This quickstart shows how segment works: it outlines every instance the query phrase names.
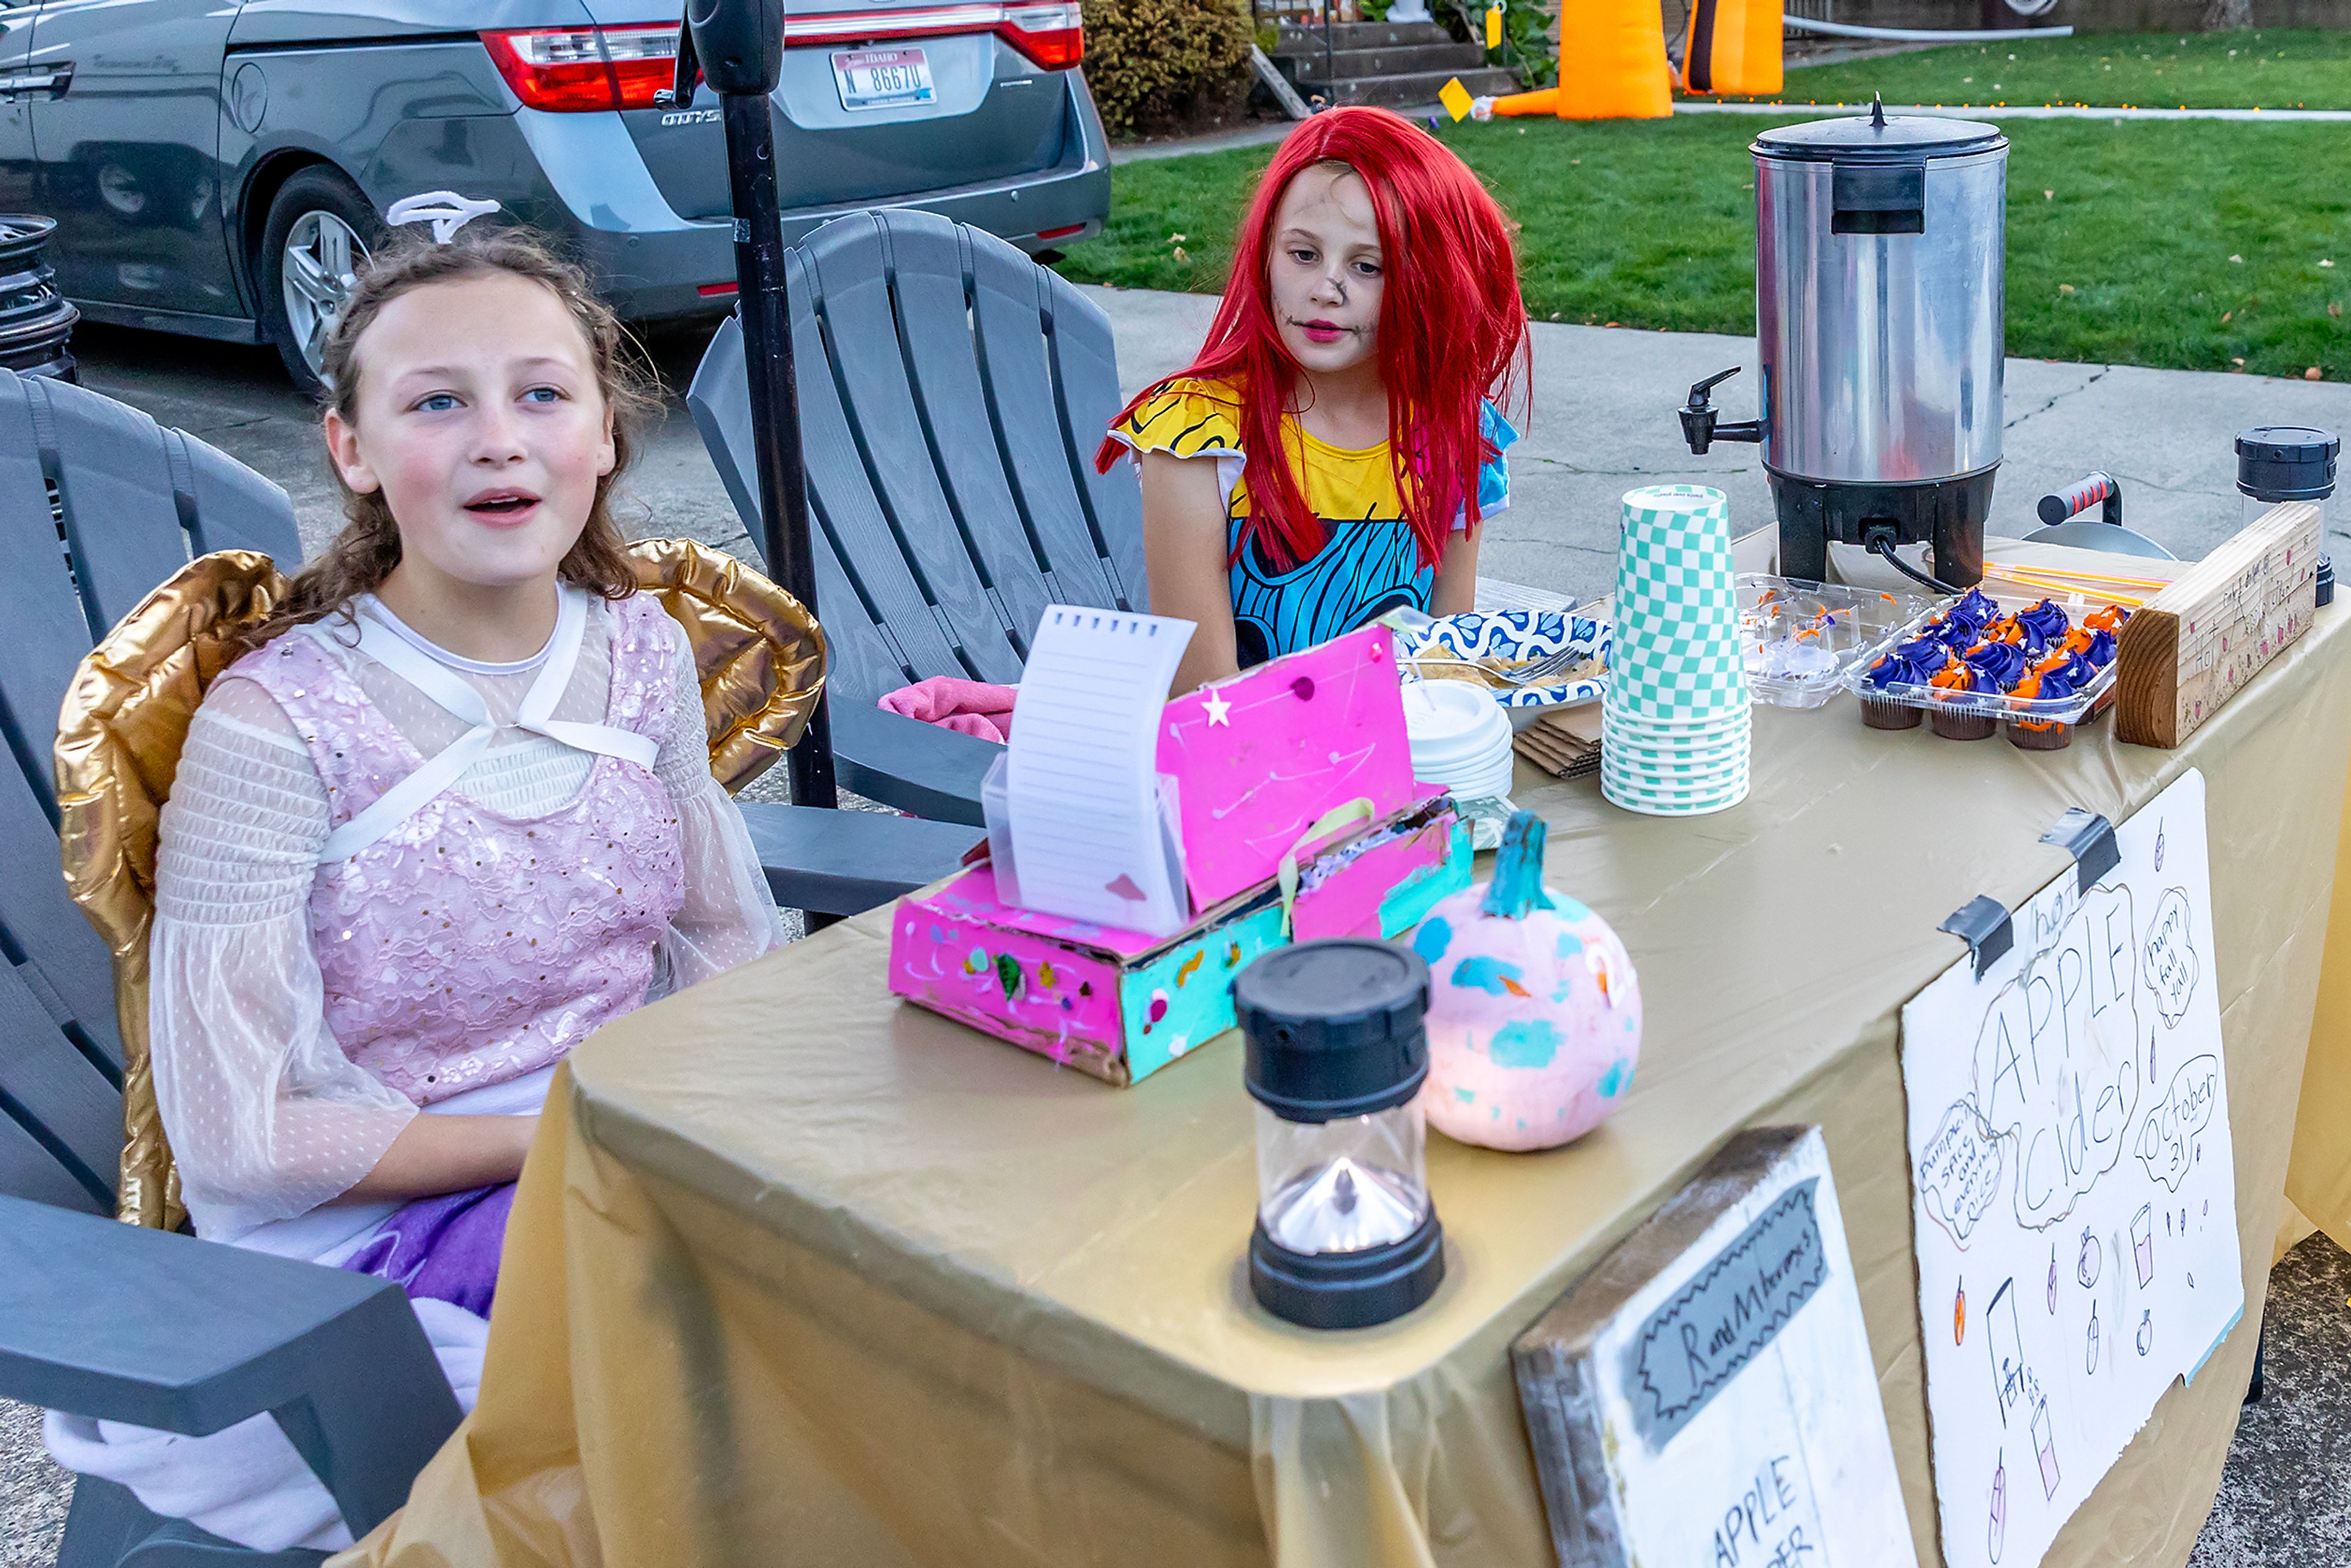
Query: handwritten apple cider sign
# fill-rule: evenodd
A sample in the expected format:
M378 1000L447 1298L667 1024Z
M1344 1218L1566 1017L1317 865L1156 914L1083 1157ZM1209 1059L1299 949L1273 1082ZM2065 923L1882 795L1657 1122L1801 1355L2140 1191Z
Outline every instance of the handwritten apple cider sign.
M1698 1568L1916 1568L1915 1557L1825 1151L1816 1128L1785 1126L1744 1132L1513 1344L1513 1357L1556 1552L1566 1568L1677 1564Z
M2211 926L2202 777L2191 770L2116 830L2119 863L2085 893L2071 870L2012 915L2015 946L1980 977L1963 958L1905 1007L1902 1046L1934 1472L1945 1557L1951 1568L2032 1568L2176 1377L2190 1376L2241 1313L2243 1300Z

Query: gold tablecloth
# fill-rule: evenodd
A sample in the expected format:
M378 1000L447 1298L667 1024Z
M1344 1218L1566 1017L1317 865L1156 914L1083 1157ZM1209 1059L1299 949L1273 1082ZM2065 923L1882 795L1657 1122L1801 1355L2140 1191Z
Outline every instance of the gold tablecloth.
M1863 729L1848 702L1812 714L1757 710L1753 796L1738 810L1695 821L1642 820L1521 768L1519 800L1550 821L1549 877L1612 921L1639 965L1648 1020L1638 1080L1614 1121L1564 1151L1507 1156L1430 1138L1431 1186L1448 1237L1448 1277L1432 1304L1384 1329L1321 1335L1282 1325L1250 1305L1241 1260L1254 1199L1251 1118L1232 1036L1123 1092L913 1009L885 995L886 911L852 921L606 1028L559 1075L514 1213L479 1408L419 1479L412 1503L349 1559L394 1563L850 1564L1534 1568L1552 1560L1506 1354L1510 1340L1740 1126L1807 1121L1823 1126L1921 1562L1938 1563L1919 1355L1896 1035L1900 1006L1962 953L1936 925L1978 892L2015 905L2069 864L2038 835L2071 805L2124 819L2189 766L2204 771L2248 1316L2191 1388L2175 1385L2050 1553L2050 1564L2181 1564L2210 1504L2251 1364L2319 977L2351 728L2351 623L2339 607L2178 752L2116 746L2104 723L2053 755ZM2345 1183L2297 1167L2304 1200L2340 1216Z

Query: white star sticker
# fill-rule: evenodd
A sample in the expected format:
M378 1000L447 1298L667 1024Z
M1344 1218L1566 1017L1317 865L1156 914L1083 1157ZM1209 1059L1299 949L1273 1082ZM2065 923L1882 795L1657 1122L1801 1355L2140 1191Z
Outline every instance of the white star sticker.
M1211 727L1228 726L1228 714L1231 704L1212 692L1204 698L1207 724Z

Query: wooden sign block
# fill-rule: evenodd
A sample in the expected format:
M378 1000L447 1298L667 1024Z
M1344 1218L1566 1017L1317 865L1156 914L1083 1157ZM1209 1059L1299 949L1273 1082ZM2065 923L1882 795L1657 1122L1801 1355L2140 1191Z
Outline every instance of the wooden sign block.
M2179 745L2308 627L2314 612L2316 569L2321 541L2321 513L2312 503L2292 502L2274 506L2162 591L2127 622L2120 639L2116 725L2121 740L2166 748Z
M1513 1343L1513 1361L1555 1549L1563 1568L1702 1563L1710 1568L1818 1568L1823 1563L1916 1568L1916 1556L1824 1147L1816 1127L1753 1128L1740 1136Z

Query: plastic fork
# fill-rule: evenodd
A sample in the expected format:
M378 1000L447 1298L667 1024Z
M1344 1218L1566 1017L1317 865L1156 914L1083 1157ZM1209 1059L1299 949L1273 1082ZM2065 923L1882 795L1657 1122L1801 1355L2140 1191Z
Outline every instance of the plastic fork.
M1520 667L1492 671L1497 677L1510 686L1524 686L1544 682L1593 655L1587 652L1571 645Z

